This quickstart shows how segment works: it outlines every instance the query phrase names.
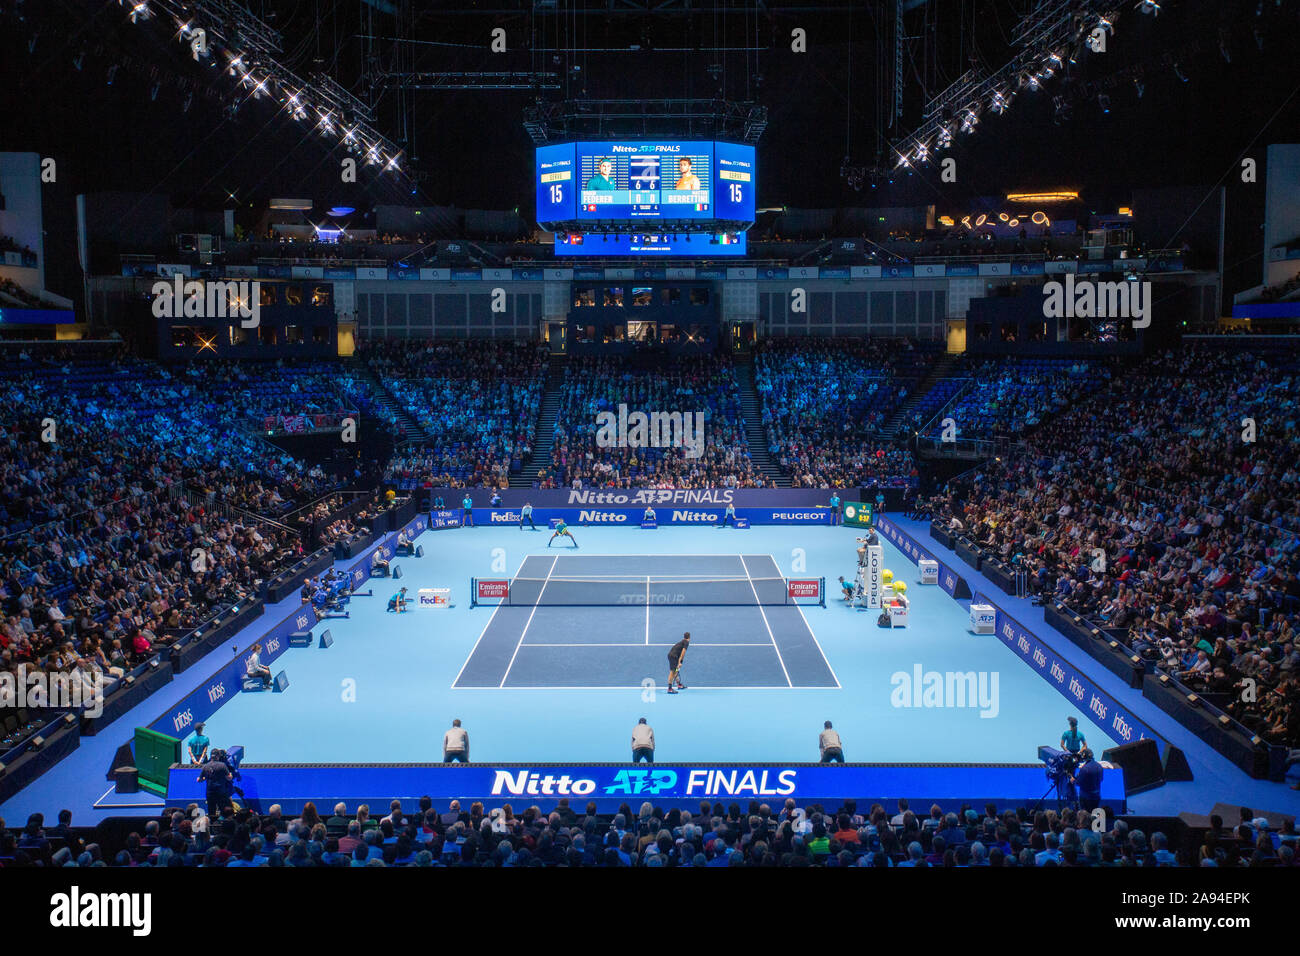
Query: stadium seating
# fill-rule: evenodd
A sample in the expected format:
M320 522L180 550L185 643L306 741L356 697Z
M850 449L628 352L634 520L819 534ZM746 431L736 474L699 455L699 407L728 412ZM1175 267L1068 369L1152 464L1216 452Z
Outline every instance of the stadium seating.
M979 546L1026 570L1033 588L1114 634L1149 662L1220 703L1228 714L1270 743L1300 746L1300 585L1297 581L1300 541L1295 450L1300 445L1295 412L1300 359L1295 352L1192 347L1155 354L1115 376L1109 387L1067 410L1033 434L1026 452L986 463L977 477L956 481L930 505L945 520L958 519ZM1243 681L1250 681L1254 694L1242 694Z
M964 805L915 813L901 800L895 814L878 803L863 812L852 800L830 812L820 805L714 804L622 806L615 814L600 814L591 803L579 814L565 799L549 814L530 806L517 817L510 805L462 807L457 801L441 811L425 796L412 808L396 800L386 816L376 819L365 804L352 811L340 804L326 817L311 802L292 820L275 805L260 813L229 808L209 818L200 807L171 808L156 818L126 821L106 832L75 828L66 820L47 832L42 814L34 814L21 830L5 831L0 820L0 867L54 866L69 867L526 867L1016 867L1020 868L1295 867L1298 836L1292 819L1275 828L1245 807L1238 822L1212 817L1206 827L1188 828L1175 818L1149 818L1134 826L1120 818L1101 833L1092 828L1090 814Z

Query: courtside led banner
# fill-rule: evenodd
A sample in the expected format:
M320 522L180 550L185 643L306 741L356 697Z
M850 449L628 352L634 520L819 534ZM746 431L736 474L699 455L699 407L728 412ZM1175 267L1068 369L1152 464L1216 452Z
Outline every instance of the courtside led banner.
M784 764L590 765L439 765L342 766L314 765L259 766L245 762L240 769L247 803L281 803L286 811L297 813L304 799L342 799L375 804L397 798L414 808L422 795L440 804L450 800L529 801L547 809L561 799L592 801L607 811L632 798L758 800L774 807L788 796L798 801L890 801L905 793L918 802L961 799L973 802L1032 802L1042 794L1043 765L969 766L955 772L952 765L929 766ZM182 806L205 796L193 767L175 767L170 770L167 801ZM1103 777L1102 797L1109 804L1124 808L1122 773L1111 771Z

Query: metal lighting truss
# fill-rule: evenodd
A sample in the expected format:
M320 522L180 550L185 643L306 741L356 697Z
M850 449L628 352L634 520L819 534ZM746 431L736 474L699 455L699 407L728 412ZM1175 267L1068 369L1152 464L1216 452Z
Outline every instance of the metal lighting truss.
M923 164L951 146L957 135L973 133L985 111L1000 113L1008 108L1020 90L1038 90L1073 59L1095 28L1109 32L1119 15L1115 0L1038 0L1034 8L1019 21L1013 36L1013 44L1022 48L1010 61L992 73L982 66L973 67L926 103L921 125L909 135L891 143L893 168Z
M321 135L336 138L348 151L362 158L365 164L400 173L400 148L374 127L375 117L370 105L357 98L324 73L314 73L305 79L280 61L284 48L280 34L235 0L117 0L135 24L152 19L170 20L174 27L173 39L190 48L194 60L223 66L250 98L268 97L278 102L295 121L311 123Z

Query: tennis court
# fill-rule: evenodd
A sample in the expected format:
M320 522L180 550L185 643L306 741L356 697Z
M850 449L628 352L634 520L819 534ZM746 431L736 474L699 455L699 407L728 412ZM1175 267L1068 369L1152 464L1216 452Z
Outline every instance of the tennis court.
M802 606L794 602L772 555L732 555L532 555L526 558L494 609L487 624L452 686L458 688L610 689L643 687L667 682L667 651L687 630L693 635L682 676L690 688L839 688L839 684L809 625Z

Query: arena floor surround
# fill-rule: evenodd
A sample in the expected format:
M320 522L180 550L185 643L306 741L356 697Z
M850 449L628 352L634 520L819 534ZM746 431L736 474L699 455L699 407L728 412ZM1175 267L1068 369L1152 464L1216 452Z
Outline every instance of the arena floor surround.
M909 585L910 625L886 630L877 626L877 610L850 608L837 596L837 576L852 577L858 529L802 526L620 528L573 527L580 548L547 545L548 532L497 526L426 531L419 539L424 557L398 557L402 579L372 579L373 596L352 598L348 617L321 622L332 631L333 647L290 648L274 663L290 680L283 693L238 693L205 722L214 745L246 747L245 765L438 764L444 732L457 717L469 732L471 761L480 766L627 763L632 727L644 716L655 731L657 765L715 762L775 766L816 762L818 733L826 719L835 722L849 762L898 765L967 764L944 771L952 781L999 764L1034 764L1039 744L1056 744L1071 714L1098 753L1116 743L994 636L970 633L967 606L936 586L921 586L916 565L884 538L885 566ZM0 808L8 820L69 805L80 820L149 812L164 802L148 793L116 795L104 777L117 746L197 688L228 656L220 649L106 729ZM1007 597L1003 605L1187 755L1196 779L1130 797L1129 811L1158 813L1212 805L1225 797L1283 811L1300 802L1285 786L1250 779L1042 623L1042 610ZM470 606L470 577L540 582L516 604ZM788 603L764 592L785 578L822 578L827 582L826 606ZM452 607L386 612L387 598L402 585L413 598L420 588L450 588ZM975 698L926 697L913 685L949 673L976 674ZM688 689L668 696L666 649L689 629L693 640L682 675ZM966 577L975 590L997 591L925 535L925 524L893 520ZM681 607L656 596L704 580L712 597L691 594ZM298 603L295 595L266 612L262 627ZM242 650L259 636L256 623L234 642ZM646 600L624 607L616 595L645 591ZM594 578L618 593L584 594ZM993 785L989 774L954 794ZM386 766L375 779L396 782L399 772ZM340 797L337 786L303 799ZM909 778L901 774L887 778L901 788ZM1032 783L1016 777L1018 794Z

